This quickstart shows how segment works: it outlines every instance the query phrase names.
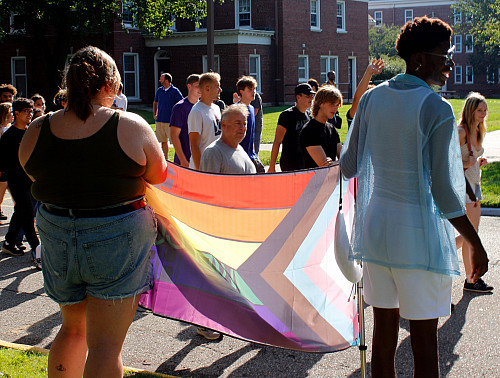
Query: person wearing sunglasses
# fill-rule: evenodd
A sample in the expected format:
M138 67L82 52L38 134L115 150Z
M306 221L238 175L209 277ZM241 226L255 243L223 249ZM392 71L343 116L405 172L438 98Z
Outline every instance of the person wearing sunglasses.
M400 316L409 320L415 377L439 377L439 363L437 333L438 317L451 315L452 276L460 276L453 225L471 245L471 281L476 282L488 269L488 258L476 231L466 215L465 200L465 183L460 156L459 138L452 106L431 89L431 85L444 86L454 66L451 43L452 28L442 20L425 17L417 17L403 27L396 43L397 54L406 62L406 72L366 92L362 98L341 152L340 163L343 174L347 177L358 177L358 190L352 246L354 259L363 260L363 279L365 292L364 301L373 307L374 317L373 345L371 367L373 377L395 377L395 354L398 342Z

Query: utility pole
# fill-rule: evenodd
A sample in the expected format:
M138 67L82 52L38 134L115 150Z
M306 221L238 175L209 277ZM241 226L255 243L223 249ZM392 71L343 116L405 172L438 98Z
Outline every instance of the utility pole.
M207 67L209 72L215 70L214 53L214 0L207 0Z

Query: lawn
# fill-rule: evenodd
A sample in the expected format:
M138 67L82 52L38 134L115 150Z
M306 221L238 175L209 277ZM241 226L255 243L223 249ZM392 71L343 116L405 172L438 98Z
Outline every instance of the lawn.
M48 361L48 356L38 353L1 347L0 350L0 376L16 378L46 378L48 373L47 367ZM124 373L124 377L150 378L159 376L159 374L129 371L125 369Z
M483 198L481 202L481 206L486 207L493 207L497 208L500 207L500 162L494 162L482 167L482 173L481 184L482 194Z

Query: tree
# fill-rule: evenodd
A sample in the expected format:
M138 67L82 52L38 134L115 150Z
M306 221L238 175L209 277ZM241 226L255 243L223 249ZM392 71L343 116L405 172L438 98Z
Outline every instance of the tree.
M461 22L456 22L453 27L455 34L460 34L467 33L473 35L473 42L476 54L470 56L470 63L481 72L485 72L487 68L499 67L500 61L500 0L458 0L453 7L455 14L461 13Z
M378 83L391 78L396 75L405 71L405 63L397 54L395 43L400 32L400 27L382 25L379 27L373 27L369 28L369 47L370 61L376 58L381 58L384 60L385 66L382 73L374 76L373 79L374 83Z
M111 32L114 20L121 20L122 14L122 1L118 0L5 0L0 0L0 39L11 38L31 37L34 42L34 47L40 51L41 72L46 72L50 93L55 93L61 81L61 72L64 66L71 47L78 38L93 36L104 36ZM202 0L123 0L124 6L133 12L133 24L146 34L150 34L161 38L166 36L176 18L200 20L206 16L206 1ZM12 15L17 15L16 20L24 26L24 32L10 36L10 19ZM217 0L221 3L225 0Z
M396 56L397 52L395 48L395 43L400 32L400 28L396 26L388 26L384 24L378 27L373 27L369 28L369 52L370 56L378 57L383 55L390 56Z

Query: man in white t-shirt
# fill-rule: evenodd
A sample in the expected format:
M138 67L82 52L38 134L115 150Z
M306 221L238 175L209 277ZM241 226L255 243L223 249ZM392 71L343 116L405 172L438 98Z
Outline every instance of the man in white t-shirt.
M221 112L219 107L212 102L218 100L221 91L220 82L220 75L216 73L211 72L202 74L199 81L199 86L201 93L200 101L194 105L188 117L188 127L191 152L190 168L199 170L200 166L201 156L203 152L209 145L220 137L221 131L220 121L221 119Z
M123 85L124 84L120 83L119 89L116 95L113 103L112 106L113 109L118 109L123 111L127 111L127 108L128 102L127 98L123 92Z

